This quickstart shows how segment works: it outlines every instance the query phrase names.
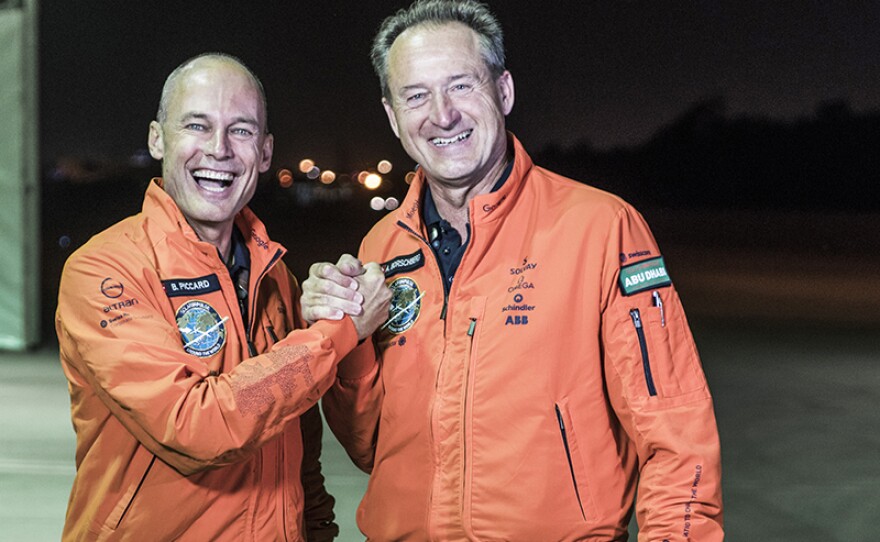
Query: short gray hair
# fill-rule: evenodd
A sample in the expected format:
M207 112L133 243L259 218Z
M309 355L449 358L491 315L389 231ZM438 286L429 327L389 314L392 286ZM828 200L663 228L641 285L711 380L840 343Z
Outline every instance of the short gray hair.
M391 98L388 83L388 58L390 49L397 38L407 29L421 25L439 25L456 22L464 24L477 33L483 58L493 78L497 79L505 70L505 55L501 25L486 5L475 0L416 0L407 8L402 9L382 22L373 42L371 53L371 58L374 70L379 78L383 96L387 99Z
M229 62L237 65L243 69L250 78L259 92L263 108L264 119L263 120L265 133L268 133L268 114L266 94L262 83L256 75L237 57L222 52L210 52L197 55L185 61L171 72L164 83L157 112L156 119L160 124L164 124L167 119L168 106L172 95L183 72L196 63L204 59Z

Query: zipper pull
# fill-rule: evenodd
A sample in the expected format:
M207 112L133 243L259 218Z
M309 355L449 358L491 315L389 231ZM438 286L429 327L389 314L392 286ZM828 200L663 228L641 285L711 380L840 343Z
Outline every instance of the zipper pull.
M640 311L634 308L630 310L630 314L634 325L636 329L642 329L642 324L640 316Z
M469 319L471 320L468 331L467 333L469 337L473 337L477 321L477 320L478 319L474 318Z
M658 291L654 290L652 294L654 302L654 306L659 308L661 320L661 327L665 327L665 316L662 299Z

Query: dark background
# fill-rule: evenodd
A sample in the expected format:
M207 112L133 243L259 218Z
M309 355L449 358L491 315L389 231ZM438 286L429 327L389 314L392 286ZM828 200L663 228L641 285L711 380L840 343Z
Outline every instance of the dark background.
M502 0L491 3L506 31L508 63L516 84L516 105L507 122L539 164L620 195L639 206L653 227L690 314L697 317L790 319L809 325L876 326L879 289L870 285L880 265L880 178L877 159L880 139L880 2L647 1L515 2ZM160 170L145 151L148 122L153 119L164 77L183 60L205 51L223 51L241 57L264 81L269 101L270 126L277 139L272 171L265 176L252 204L275 238L291 249L286 261L301 279L312 262L356 251L360 239L381 215L367 206L372 194L349 179L386 157L396 165L377 194L402 198L405 172L414 167L389 129L368 55L370 41L381 20L404 2L272 2L212 1L130 3L103 1L43 2L40 7L40 122L43 183L43 249L44 335L52 340L51 318L62 261L91 235L139 209L146 181ZM280 188L275 170L293 168L304 156L341 176L328 188L297 173L293 188Z

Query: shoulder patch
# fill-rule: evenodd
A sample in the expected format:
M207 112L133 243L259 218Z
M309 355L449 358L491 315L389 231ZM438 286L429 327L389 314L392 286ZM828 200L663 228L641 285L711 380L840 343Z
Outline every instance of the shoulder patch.
M407 255L399 256L380 265L381 266L387 279L395 275L412 271L425 265L425 260L423 252L420 248L417 252Z
M183 304L176 313L176 320L185 351L190 354L202 358L209 357L219 352L226 343L226 333L225 322L228 318L221 318L217 311L209 304L200 300L190 300Z
M667 273L666 269L665 262L662 256L653 258L629 265L621 267L619 277L619 286L624 296L629 296L647 290L662 287L670 286L672 283Z
M203 295L204 294L220 290L221 288L217 274L212 274L206 276L195 278L186 278L163 280L162 284L166 294L169 298L174 297Z

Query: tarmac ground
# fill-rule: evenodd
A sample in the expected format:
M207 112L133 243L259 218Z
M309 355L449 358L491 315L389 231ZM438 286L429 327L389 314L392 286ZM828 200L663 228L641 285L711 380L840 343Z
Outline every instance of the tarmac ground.
M723 453L723 490L728 541L880 541L880 460L880 418L876 409L880 401L880 295L876 273L880 266L880 218L876 215L714 212L650 209L645 214L663 250L669 271L682 297L714 397ZM0 352L0 541L58 541L74 472L74 435L70 424L68 395L54 340L48 337L40 348L26 353ZM275 237L289 248L288 264L301 279L312 261L334 259L343 251L355 251L361 235L378 216L320 205L297 209L273 196L258 209ZM363 540L354 523L355 511L368 477L354 468L330 432L325 430L323 464L328 486L336 498L341 542ZM65 252L48 242L44 254L44 298L52 299ZM67 229L65 210L83 207L62 205L44 228L48 241L69 234L76 246L85 240L87 232ZM314 224L330 211L346 218L322 221L318 233ZM91 224L92 233L107 226ZM47 315L47 331L51 334L51 315Z

